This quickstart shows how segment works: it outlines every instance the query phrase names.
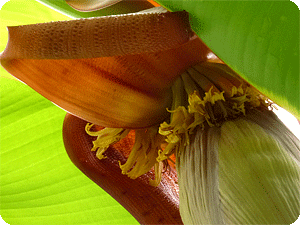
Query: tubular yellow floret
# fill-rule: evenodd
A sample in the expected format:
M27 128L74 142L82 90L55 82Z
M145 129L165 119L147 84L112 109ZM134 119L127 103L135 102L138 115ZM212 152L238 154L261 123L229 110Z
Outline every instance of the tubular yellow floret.
M130 178L135 179L140 176L148 172L154 166L159 163L156 161L162 140L163 142L162 136L157 133L158 127L150 127L152 128L137 130L135 132L135 139L136 137L135 143L127 160L125 164L119 166L121 167L122 173L128 175ZM158 176L160 174L155 174Z
M107 149L109 146L119 141L124 138L128 134L130 130L121 128L105 128L99 131L91 131L92 126L94 125L88 123L85 129L87 134L91 136L97 136L97 140L93 141L93 146L92 151L97 151L96 154L97 158L102 159L106 158L103 154Z
M129 156L125 164L123 165L119 162L122 173L126 175L132 179L135 179L140 176L146 173L154 167L155 173L155 179L150 181L150 185L159 185L161 178L162 166L163 166L162 162L158 162L156 159L158 155L161 145L164 141L164 137L158 133L158 127L154 126L146 129L141 129L135 130L135 142L132 148ZM130 131L129 129L117 128L105 128L99 131L91 131L93 124L88 123L85 128L87 133L91 136L97 136L97 140L93 141L93 146L92 151L97 151L95 156L101 160L107 158L103 154L107 149L111 145L119 141L125 137Z
M192 134L194 129L198 126L204 129L205 126L213 127L214 126L220 126L224 121L234 119L238 117L246 115L246 108L254 108L263 105L267 107L266 98L248 84L242 83L237 79L235 83L241 84L238 87L230 85L232 88L229 95L224 95L225 91L218 90L218 88L207 77L211 78L209 75L220 77L222 73L207 74L205 78L203 74L199 74L199 80L196 81L197 75L195 71L201 71L201 64L197 66L197 70L193 70L193 73L185 73L184 72L183 79L184 86L186 93L190 93L188 99L188 106L180 106L176 109L171 111L172 115L171 120L169 124L165 122L160 125L159 132L162 135L166 136L166 141L173 144L165 149L166 154L163 156L164 152L160 152L159 160L164 159L173 151L169 148L176 148L176 144L182 139L184 144L189 144L189 135ZM200 86L207 88L209 84L211 86L201 99L200 93L204 92L203 91ZM199 83L199 87L191 93L191 87L196 88ZM226 77L229 78L228 69L226 72ZM232 82L235 78L236 77L231 77ZM201 85L202 80L205 84ZM193 78L188 76L192 74ZM211 80L217 80L215 78Z

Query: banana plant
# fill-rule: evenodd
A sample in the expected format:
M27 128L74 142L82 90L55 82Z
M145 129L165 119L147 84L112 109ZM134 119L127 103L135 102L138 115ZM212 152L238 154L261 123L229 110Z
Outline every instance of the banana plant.
M85 29L94 19L9 28L10 42L1 57L1 63L8 71L58 105L88 122L68 114L53 104L2 70L1 76L1 215L9 224L89 224L180 223L193 224L254 223L292 223L299 214L299 142L269 110L275 102L290 111L299 119L299 12L296 5L288 1L275 2L229 1L177 1L161 0L157 2L171 12L159 11L158 15L146 12L116 17L102 17L100 22L108 25L103 27L102 36L109 40L98 49L91 48L90 42L82 43L68 39L65 45L72 49L59 52L60 44L66 40L42 42L42 34L68 33L68 27L79 27L71 37L89 36L93 29ZM136 12L151 7L149 2L114 1L114 7L104 1L92 1L86 6L80 1L43 1L46 6L34 1L26 1L27 12L20 1L10 1L1 11L1 25L17 25L55 20L72 20L52 10L53 9L76 18L111 15ZM102 65L107 71L116 73L116 64L121 77L107 79L105 73L96 79L92 76L97 65ZM87 104L80 98L73 101L73 96L96 95L95 90L108 94L100 94L103 103L95 110L97 103L89 100ZM121 48L114 48L114 37L106 26L126 26L116 38ZM59 71L56 86L45 78L53 71ZM88 179L73 166L66 153L65 148L74 164L100 186L104 191ZM71 70L73 80L60 80L59 74L67 74ZM4 50L7 40L2 38L5 30L1 29L1 41ZM67 62L57 63L62 54L72 52L64 57ZM254 170L235 173L246 165ZM165 26L153 25L154 21L167 21ZM246 192L238 194L232 189L237 186ZM139 71L148 75L140 82ZM75 85L83 86L74 92L69 91ZM281 185L281 189L272 185L271 179ZM262 197L258 200L252 195L253 191ZM90 125L88 121L109 128ZM134 217L121 207L116 200L124 206ZM175 167L178 173L179 191L175 171ZM117 18L118 23L110 22L111 18ZM131 68L132 77L125 72ZM241 153L240 146L248 146ZM172 157L176 153L176 167ZM160 76L152 73L154 67ZM244 154L253 161L243 159ZM163 167L170 172L162 173ZM144 27L150 20L152 25ZM122 43L121 35L127 40ZM105 46L109 50L101 52ZM45 77L36 77L45 73ZM254 189L248 193L247 188Z

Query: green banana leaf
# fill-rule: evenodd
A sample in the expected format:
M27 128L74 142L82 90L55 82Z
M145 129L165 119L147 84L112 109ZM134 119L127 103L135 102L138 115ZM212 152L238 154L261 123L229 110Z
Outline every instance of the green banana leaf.
M65 112L38 94L27 86L17 81L4 78L0 78L1 98L1 129L0 133L1 137L1 174L0 178L1 184L1 215L4 220L11 225L18 224L26 225L43 224L52 225L63 224L137 224L136 220L110 196L79 171L71 162L64 149L62 137L62 125Z
M64 149L61 135L62 131L62 123L65 113L25 85L15 80L6 78L13 78L0 67L1 110L0 115L1 136L0 155L0 185L1 190L0 213L3 219L10 224L137 224L136 220L112 198L77 170L68 158ZM277 103L287 109L300 119L299 80L299 10L295 4L289 1L238 1L158 0L161 4L172 10L185 10L190 13L192 26L194 30L217 55L247 80ZM33 0L11 0L3 6L0 12L0 51L4 50L7 40L6 26L43 22L54 20L65 20L69 18ZM63 0L39 0L63 13L75 17L86 17L121 13L121 9L111 9L107 11L98 11L91 13L80 13L67 6Z
M189 12L191 17L191 24L193 29L197 34L213 51L219 57L234 70L254 86L279 105L285 108L300 119L300 97L299 74L299 9L297 5L291 1L242 1L238 0L224 1L198 0L159 0L157 1L172 11L185 10Z

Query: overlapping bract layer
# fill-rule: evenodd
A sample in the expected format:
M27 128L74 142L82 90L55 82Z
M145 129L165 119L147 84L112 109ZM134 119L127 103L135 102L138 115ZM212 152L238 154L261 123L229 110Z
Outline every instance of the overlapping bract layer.
M184 149L178 158L177 170L179 177L180 199L180 210L183 221L187 224L291 224L299 217L300 211L300 142L282 123L273 112L264 110L263 111L255 109L248 112L247 116L231 121L227 121L220 127L208 127L203 130L197 130L191 144Z

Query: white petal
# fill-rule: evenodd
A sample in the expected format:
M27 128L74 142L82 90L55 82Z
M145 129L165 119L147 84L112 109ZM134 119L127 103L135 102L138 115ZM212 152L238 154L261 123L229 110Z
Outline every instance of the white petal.
M218 179L218 140L220 137L220 129L216 128L212 128L204 131L200 129L197 130L195 137L191 144L181 151L177 168L179 178L180 212L184 224L224 224L220 204L219 188Z
M207 128L203 130L199 129L195 132L195 137L191 139L191 145L181 149L177 165L179 176L180 212L185 224L292 224L300 214L300 169L299 162L300 142L279 120L273 113L268 111L263 112L256 110L243 117L233 121L227 121L219 128Z
M300 214L300 167L291 156L290 152L299 151L299 142L297 147L287 143L293 143L289 137L284 134L285 130L281 129L280 136L268 134L274 128L279 129L276 123L272 125L268 120L264 121L264 126L269 125L269 132L267 132L257 124L243 119L223 123L221 130L221 136L219 148L219 177L220 193L224 216L227 224L292 224ZM286 139L283 141L278 141L277 136L279 139Z

